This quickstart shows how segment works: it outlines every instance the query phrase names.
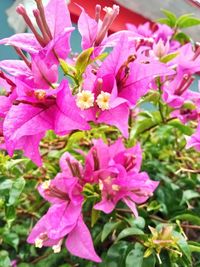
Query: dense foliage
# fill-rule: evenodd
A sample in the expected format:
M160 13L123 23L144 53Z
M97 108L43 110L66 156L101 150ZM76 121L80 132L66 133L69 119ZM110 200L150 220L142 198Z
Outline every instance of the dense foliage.
M176 267L200 266L199 252L200 210L200 92L190 90L200 69L200 47L191 40L184 32L184 28L200 24L200 20L189 14L178 18L171 12L164 10L165 17L152 26L148 23L137 27L128 23L127 30L108 35L108 29L119 13L119 6L104 7L105 15L101 21L101 6L96 6L94 18L89 17L82 7L78 23L78 29L82 38L82 51L79 55L71 53L70 38L73 29L68 10L64 0L50 0L48 5L44 7L41 0L35 0L37 7L33 12L39 28L34 27L22 4L16 10L23 18L33 33L18 34L1 40L0 44L12 45L22 60L4 60L0 62L0 83L1 87L0 106L0 132L1 136L0 171L0 266L36 267L45 266L70 267L74 266L91 267L153 267L157 266Z

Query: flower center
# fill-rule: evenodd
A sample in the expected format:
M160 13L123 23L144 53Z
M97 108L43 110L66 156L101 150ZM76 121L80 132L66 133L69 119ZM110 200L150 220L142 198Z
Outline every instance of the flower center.
M38 99L36 100L40 100L40 101L45 99L46 95L46 91L41 89L38 89L34 91L34 96Z

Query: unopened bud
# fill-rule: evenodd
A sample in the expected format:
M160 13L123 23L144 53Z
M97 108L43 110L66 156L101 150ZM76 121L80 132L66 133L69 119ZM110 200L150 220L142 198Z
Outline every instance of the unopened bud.
M159 39L158 43L153 45L153 51L156 57L161 58L167 54L169 49L169 45L168 41L165 45L162 39Z

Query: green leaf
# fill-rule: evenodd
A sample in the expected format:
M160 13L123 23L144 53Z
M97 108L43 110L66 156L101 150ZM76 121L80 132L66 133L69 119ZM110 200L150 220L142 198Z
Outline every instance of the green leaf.
M12 187L13 181L9 179L5 180L4 181L0 183L0 190L4 190L9 189Z
M13 206L5 206L5 213L6 219L8 226L9 228L14 220L15 220L16 216L15 207Z
M106 52L105 52L101 54L96 57L97 58L92 59L90 63L94 62L98 60L99 60L103 61L109 54Z
M193 129L192 131L191 127L184 125L177 119L175 119L173 120L168 122L168 124L176 128L182 133L186 135L190 135L189 136L193 133Z
M131 134L131 138L134 138L138 136L138 135L143 133L147 131L161 123L162 119L160 115L160 112L156 111L152 112L152 117L150 118L142 119L137 122L136 126L132 129Z
M116 228L121 224L120 220L119 222L109 222L104 225L101 237L101 242L103 242L114 229L118 229Z
M8 252L4 250L1 250L0 253L0 267L10 267L11 265L11 261L10 261Z
M160 61L164 63L168 63L169 62L175 58L179 55L179 52L174 52L176 53L171 53L163 57L162 57Z
M121 231L117 238L117 241L119 241L119 240L129 236L138 235L144 235L144 232L141 230L137 228L132 227L124 229L122 232Z
M128 222L129 225L134 228L144 229L145 227L145 221L143 217L138 216L137 218L133 217L127 218L125 218L126 222Z
M17 234L15 233L5 233L3 237L3 241L11 246L12 246L16 251L19 243L19 238Z
M110 247L107 253L105 261L103 265L101 265L99 266L106 267L124 267L125 265L125 259L128 247L128 243L126 242L118 242Z
M159 266L166 267L173 267L172 263L169 256L169 254L166 250L162 252L161 251L160 258L162 262L162 265Z
M160 97L160 96L159 92L154 90L150 90L146 95L139 100L139 105L147 102L151 102L155 104L159 101Z
M193 17L193 14L186 14L181 16L180 16L177 21L177 26L180 28L186 28L198 25L200 24L200 19Z
M31 265L27 263L21 263L16 265L18 266L16 267L29 267L33 265L31 263Z
M159 203L155 200L152 201L148 204L147 209L148 213L150 211L155 211L160 209L161 205L160 203Z
M82 52L78 57L76 61L76 65L75 66L77 73L76 77L77 77L78 80L80 80L84 71L85 71L87 67L90 63L90 58L94 50L93 46L92 48L89 48L83 51Z
M156 20L158 22L162 24L166 24L166 25L170 26L171 24L170 20L167 18L160 18Z
M16 166L17 164L17 166L21 163L25 163L29 162L29 159L25 158L21 158L23 159L17 159L11 160L6 163L6 168L9 170Z
M177 18L175 14L169 11L170 10L161 9L161 10L165 15L168 19L170 23L170 27L174 27L176 23Z
M196 252L200 253L200 243L198 242L190 241L188 242L189 246L190 252Z
M200 225L200 218L199 216L188 213L183 213L185 214L178 215L176 216L171 219L172 221L177 220L188 221L194 224L199 225Z
M100 215L100 211L98 210L92 209L91 218L91 227L93 227L97 221Z
M189 190L185 190L183 193L182 199L180 205L181 205L192 199L197 198L199 198L200 197L199 193L198 193L193 190L187 189Z
M76 69L72 66L68 64L67 63L65 60L61 59L59 59L59 62L62 69L65 74L71 74L71 72L73 76L74 75L76 74Z
M173 236L177 237L178 239L177 243L179 246L182 252L186 257L189 262L191 262L191 254L189 246L187 242L183 236L179 233L175 231L173 232Z
M180 33L175 34L174 39L178 41L182 44L184 44L188 42L190 42L190 37L186 34L182 32L178 32Z
M136 249L131 250L128 254L126 258L126 265L124 266L129 267L142 267L143 263L143 254L144 256L143 246L140 244L136 243L135 248Z
M148 257L143 259L142 267L154 267L156 263L156 260L155 255L151 254L153 255L151 255Z
M25 181L23 177L19 178L14 181L10 190L10 194L8 202L8 205L12 205L15 204L19 197L21 193L22 192L25 185Z
M72 146L74 149L74 144L77 144L78 146L79 141L85 137L85 133L82 131L78 131L74 133L69 137L67 144L67 148L70 149Z

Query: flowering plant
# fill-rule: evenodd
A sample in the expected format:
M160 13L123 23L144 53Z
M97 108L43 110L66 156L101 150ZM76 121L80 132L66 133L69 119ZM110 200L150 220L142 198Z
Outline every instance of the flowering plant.
M198 91L192 91L190 87L194 80L194 75L200 71L200 47L195 45L180 29L200 23L198 19L188 15L178 18L168 11L164 11L167 17L161 21L167 24L156 24L153 29L148 23L138 27L128 24L126 30L108 35L109 28L119 13L119 7L115 5L103 8L105 15L101 17L101 5L96 5L94 18L90 17L82 7L78 23L78 29L81 35L82 52L78 55L71 53L70 39L73 29L65 0L52 0L44 7L41 0L35 0L37 7L33 12L37 24L36 28L22 4L17 7L17 13L22 16L32 33L22 33L0 40L0 44L13 46L21 60L4 60L0 62L0 82L2 89L0 97L0 126L2 154L0 159L2 179L0 179L1 207L5 207L2 217L1 227L3 247L1 251L0 266L31 266L35 264L39 266L99 266L165 266L192 266L192 262L198 263L199 257L190 253L199 251L199 244L195 234L189 229L199 229L199 188L200 114L200 95ZM36 245L34 247L23 243L28 252L24 254L19 242L27 235L27 243ZM148 102L153 108L146 112L142 105ZM9 256L6 250L6 245L16 249ZM35 187L41 196L36 195ZM51 257L52 251L57 254ZM24 159L20 151L27 157Z

